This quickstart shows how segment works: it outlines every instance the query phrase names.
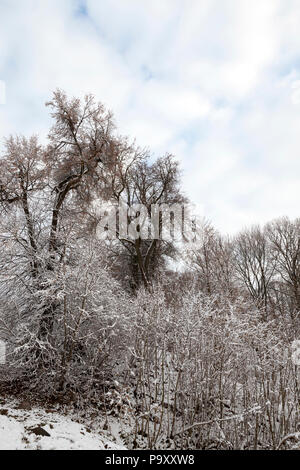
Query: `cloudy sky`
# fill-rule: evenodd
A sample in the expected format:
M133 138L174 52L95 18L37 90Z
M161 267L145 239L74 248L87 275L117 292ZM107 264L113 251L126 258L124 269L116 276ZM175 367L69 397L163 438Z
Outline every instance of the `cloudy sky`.
M44 104L56 87L62 88L72 95L91 93L113 110L121 133L135 137L140 145L150 147L154 157L168 152L174 153L181 162L185 192L201 209L204 215L221 231L232 233L251 223L261 223L281 215L300 216L300 0L6 0L0 0L0 102L4 83L6 87L6 103L0 105L0 139L9 133L40 134L46 136L49 119Z

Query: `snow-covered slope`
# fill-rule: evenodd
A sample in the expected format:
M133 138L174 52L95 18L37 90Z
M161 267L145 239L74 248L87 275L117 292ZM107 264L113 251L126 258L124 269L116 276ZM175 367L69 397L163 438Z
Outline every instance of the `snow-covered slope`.
M105 435L91 430L85 425L75 421L69 416L64 416L57 412L47 411L40 408L25 409L14 402L10 402L0 405L0 450L87 450L124 449L126 448L109 440Z

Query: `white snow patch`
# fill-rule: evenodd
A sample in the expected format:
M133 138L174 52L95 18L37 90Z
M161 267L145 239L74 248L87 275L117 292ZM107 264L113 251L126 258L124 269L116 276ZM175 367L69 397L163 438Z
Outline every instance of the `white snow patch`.
M1 405L0 410L0 450L106 450L127 449L123 446L115 443L110 440L100 432L91 431L85 424L81 424L75 421L68 416L64 416L57 412L48 413L40 408L34 408L30 410L17 409L10 404L10 406ZM42 436L38 436L31 432L31 428L40 427L51 435L50 437Z

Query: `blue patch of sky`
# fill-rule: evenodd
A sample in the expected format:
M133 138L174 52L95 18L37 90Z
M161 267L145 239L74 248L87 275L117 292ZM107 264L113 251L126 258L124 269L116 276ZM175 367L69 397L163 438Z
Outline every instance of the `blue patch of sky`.
M123 34L119 36L117 40L109 36L93 18L89 16L89 19L93 25L94 28L99 37L99 39L105 42L110 44L120 55L125 55L136 42L137 38L133 34L132 32L128 32L128 34ZM112 23L111 27L114 28L114 24Z
M85 0L75 0L76 4L75 9L75 16L81 16L85 17L88 16L88 10L87 5Z
M19 62L18 62L16 58L17 56L17 50L14 56L13 54L12 54L7 57L6 60L3 61L2 66L0 70L1 78L3 80L10 80L11 77L12 79L18 75L21 71L21 67Z
M299 74L300 76L300 54L296 56L292 57L291 56L287 54L283 54L279 61L276 62L270 69L271 74L276 77L283 79L287 77L293 73L295 74Z
M209 132L211 124L208 120L204 119L201 119L196 121L192 123L180 132L177 137L178 140L184 140L184 141L187 145L192 147L197 141L201 140L205 140Z
M154 78L154 76L150 69L145 65L142 65L141 67L141 71L142 77L144 81L148 81Z

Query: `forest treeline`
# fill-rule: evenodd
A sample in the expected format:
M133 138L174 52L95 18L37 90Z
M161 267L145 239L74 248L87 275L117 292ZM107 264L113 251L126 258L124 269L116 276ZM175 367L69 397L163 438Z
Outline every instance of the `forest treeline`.
M130 448L166 448L271 449L293 447L299 436L299 375L294 346L299 337L300 285L300 219L292 220L286 217L272 221L264 226L253 226L232 237L222 236L206 220L197 220L195 241L189 243L160 239L132 239L120 234L113 240L101 240L96 234L99 221L99 206L124 201L130 206L142 204L150 213L153 205L188 204L182 189L180 167L174 156L167 154L154 161L150 152L117 132L112 113L90 95L83 99L71 98L58 89L47 104L53 120L47 143L42 145L37 137L12 136L6 139L0 161L0 339L7 344L7 361L0 371L0 389L48 400L75 403L77 407L93 407L109 416L117 416L131 423L131 430L124 438Z

